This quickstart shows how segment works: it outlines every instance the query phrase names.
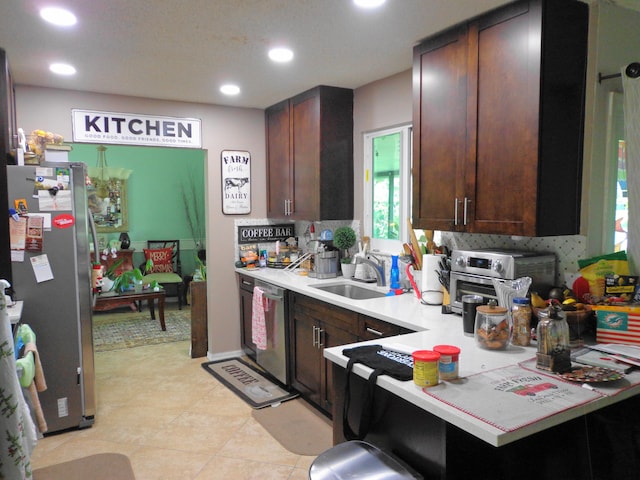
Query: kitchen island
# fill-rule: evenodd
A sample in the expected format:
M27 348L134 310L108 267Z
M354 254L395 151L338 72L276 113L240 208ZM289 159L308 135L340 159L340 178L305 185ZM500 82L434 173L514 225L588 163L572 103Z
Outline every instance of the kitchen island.
M456 345L461 349L458 381L445 382L424 391L411 381L401 382L386 376L378 377L375 389L374 423L365 439L400 458L429 478L576 478L634 478L638 458L632 444L640 422L640 372L633 372L621 380L584 387L579 383L569 382L535 368L535 346L522 347L510 346L505 351L492 351L479 348L472 337L463 335L461 316L442 314L440 307L422 305L413 294L362 300L354 300L317 289L314 285L346 282L340 279L319 280L277 270L263 269L249 274L322 301L411 329L414 333L323 349L324 357L332 362L333 392L334 443L344 441L342 426L346 357L342 355L343 349L369 343L410 350L431 349L438 344ZM497 399L491 385L502 385L517 376L530 380L530 386L547 385L544 392L529 391L534 395L509 394L506 404ZM350 417L352 427L356 427L369 368L356 364L353 371ZM370 287L384 292L383 287Z

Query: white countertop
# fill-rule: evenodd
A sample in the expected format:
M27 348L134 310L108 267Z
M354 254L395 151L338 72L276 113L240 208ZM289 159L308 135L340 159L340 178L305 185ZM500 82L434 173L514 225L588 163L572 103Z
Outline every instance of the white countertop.
M335 283L349 283L385 293L389 291L389 287L377 287L375 283L365 283L352 280L346 280L341 277L326 279L313 278L280 269L267 268L257 269L241 269L235 271L317 299L325 301L331 304L386 321L393 324L417 331L425 330L430 319L436 316L440 317L441 307L428 306L421 304L413 293L406 293L398 296L360 300L351 299L317 289L311 285L329 285ZM453 315L444 315L445 319L456 317L461 323L461 317Z
M398 296L361 300L354 300L316 289L311 285L351 282L361 286L387 292L388 288L339 278L331 279L318 279L301 276L291 272L268 268L253 270L237 269L238 272L323 301L416 331L413 333L324 349L324 357L345 368L349 359L341 354L343 349L365 344L402 345L411 350L429 350L439 344L455 345L461 349L459 361L459 376L462 377L516 364L534 358L536 353L535 345L524 347L509 345L508 349L496 351L482 349L477 346L473 337L463 334L461 315L442 314L439 306L422 305L412 292ZM506 432L426 394L411 381L401 382L385 375L378 377L377 385L397 395L403 399L495 446L501 446L625 399L640 393L640 385L625 390L614 396L604 396L584 405L567 410L514 431ZM372 370L368 368L356 363L354 373L367 378ZM635 383L640 380L640 372L634 372L627 377Z

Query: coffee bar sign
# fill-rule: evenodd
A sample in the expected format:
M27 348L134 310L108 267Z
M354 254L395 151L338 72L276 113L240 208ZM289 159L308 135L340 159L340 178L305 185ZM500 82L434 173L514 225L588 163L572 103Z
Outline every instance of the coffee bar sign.
M145 115L140 114L120 113L72 109L73 142L87 143L159 146L168 147L191 148L202 148L200 119Z
M294 237L295 228L294 224L280 224L278 225L250 225L238 226L238 244L246 244L251 243L283 241L290 237Z

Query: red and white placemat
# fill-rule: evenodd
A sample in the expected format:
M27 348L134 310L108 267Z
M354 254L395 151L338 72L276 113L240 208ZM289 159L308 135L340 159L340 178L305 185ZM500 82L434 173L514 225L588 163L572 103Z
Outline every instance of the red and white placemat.
M602 397L599 392L583 388L578 384L573 384L545 374L529 370L517 365L501 368L473 375L451 382L442 383L436 386L422 389L425 393L451 406L506 432L513 431L546 418Z

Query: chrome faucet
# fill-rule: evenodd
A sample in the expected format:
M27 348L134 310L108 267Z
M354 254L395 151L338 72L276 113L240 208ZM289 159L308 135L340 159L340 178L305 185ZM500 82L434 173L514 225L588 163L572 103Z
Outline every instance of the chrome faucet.
M374 256L370 254L378 263L376 263L369 259L361 256L356 256L356 264L360 264L364 263L372 267L376 275L377 279L377 286L386 286L386 279L385 274L384 263Z

